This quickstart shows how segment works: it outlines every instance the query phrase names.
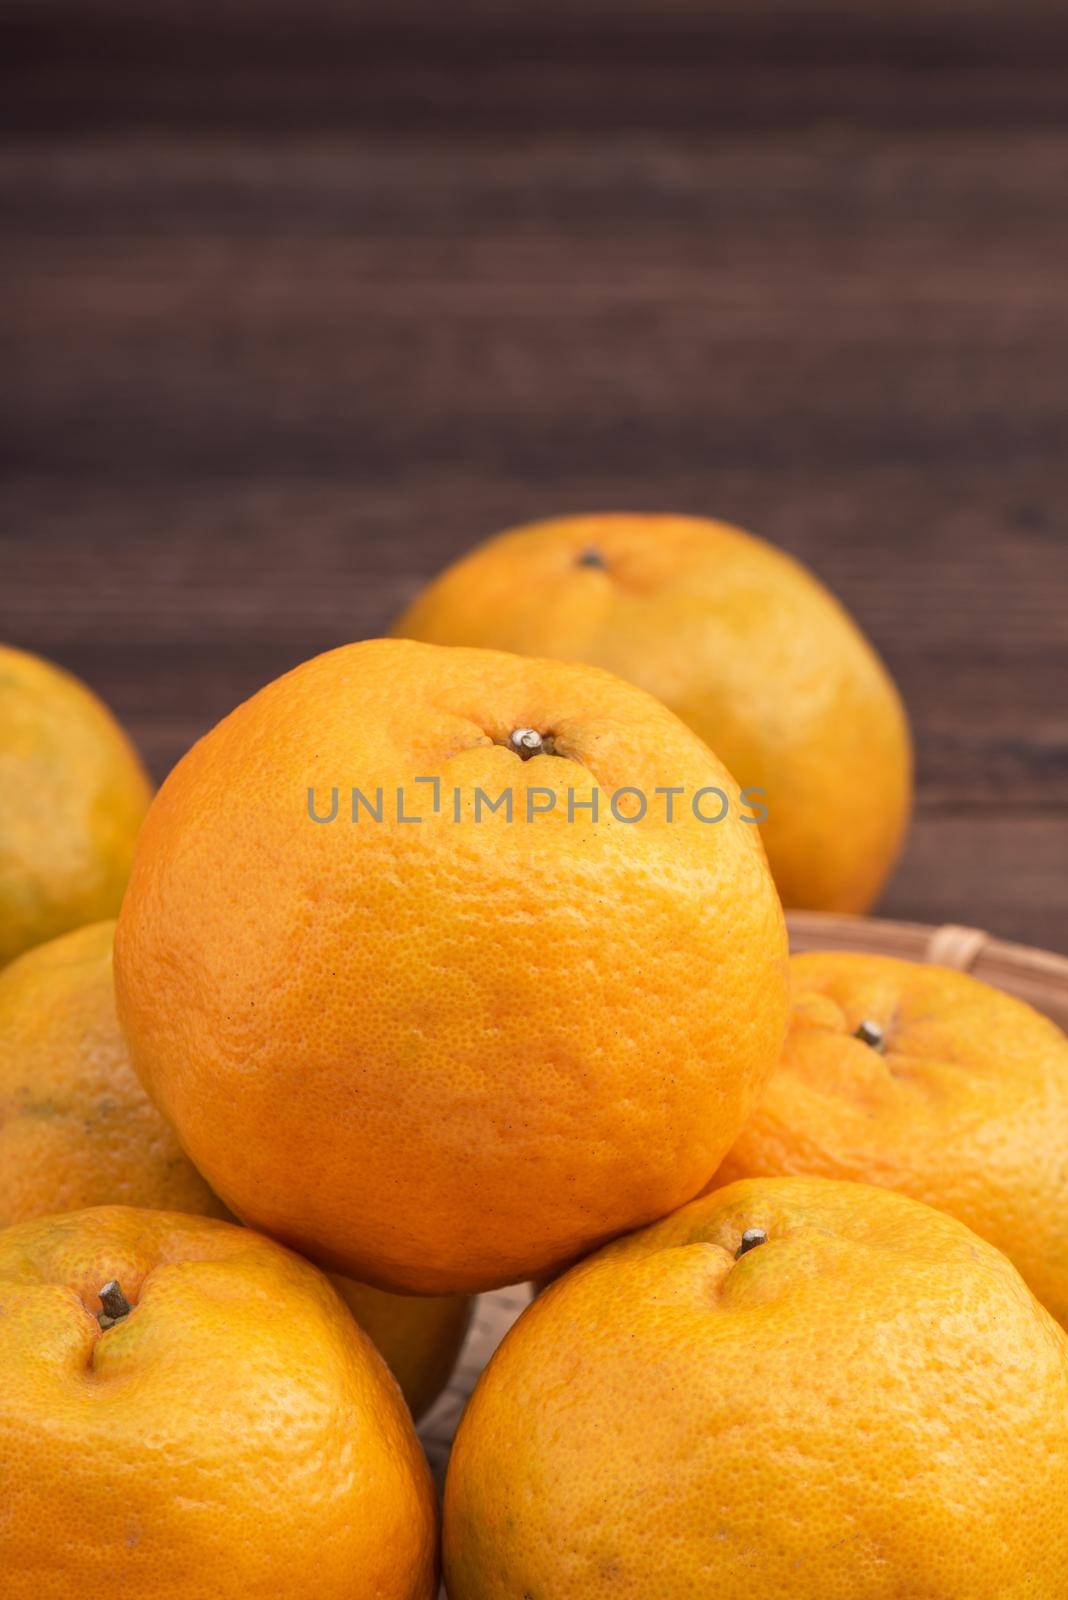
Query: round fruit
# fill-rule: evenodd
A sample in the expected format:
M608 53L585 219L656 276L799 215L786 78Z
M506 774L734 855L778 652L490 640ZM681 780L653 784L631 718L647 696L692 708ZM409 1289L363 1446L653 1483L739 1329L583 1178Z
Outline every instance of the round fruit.
M113 921L88 926L27 952L0 974L0 1227L57 1212L114 1204L232 1218L182 1150L173 1131L150 1102L130 1062L115 1011L112 965ZM427 1409L448 1381L466 1331L471 1306L467 1297L395 1297L338 1275L334 1286L391 1366L415 1417Z
M787 995L784 922L758 837L727 774L699 739L650 696L592 668L384 639L341 648L304 664L237 709L187 755L165 783L145 823L115 939L118 1009L137 1070L204 1176L239 1216L333 1267L381 1287L435 1293L490 1288L550 1270L614 1234L672 1210L703 1187L754 1106L781 1049Z
M784 905L839 911L864 911L875 899L895 860L907 821L911 790L911 750L906 718L895 686L874 651L835 598L800 564L765 542L727 524L689 517L615 514L556 519L504 533L457 562L428 587L394 626L396 634L441 644L480 646L588 662L618 674L655 694L707 741L745 790L759 790L764 844Z
M781 1063L762 1100L713 1182L718 1185L737 1178L797 1174L853 1179L895 1189L949 1212L1008 1255L1046 1309L1068 1327L1068 1040L1057 1026L1024 1003L961 972L875 955L819 951L792 958L793 1013Z
M227 1217L226 1210L184 1154L174 1133L149 1101L130 1062L115 1011L112 965L113 921L89 925L29 950L0 973L0 1228L53 1213L113 1204Z
M428 1471L399 1391L377 1353L318 1271L278 1245L226 1222L110 1206L23 1223L0 1233L0 1460L3 1464L0 1558L9 1600L70 1600L71 1595L210 1600L350 1600L357 1594L392 1600L434 1600L436 1510Z
M339 1274L330 1274L332 1283L364 1331L368 1334L396 1376L414 1419L421 1418L443 1391L454 1371L470 1322L474 1302L467 1295L399 1295L384 1291Z
M84 684L52 664L11 647L0 645L0 966L31 946L68 930L117 912L128 876L135 838L150 799L150 787L139 759L109 711Z
M485 1371L459 1427L445 1489L445 1565L449 1599L688 1600L887 1600L902 1595L957 1600L1060 1600L1068 1591L1068 1337L1038 1304L1007 1259L953 1219L890 1191L817 1179L739 1181L569 1271L524 1313Z

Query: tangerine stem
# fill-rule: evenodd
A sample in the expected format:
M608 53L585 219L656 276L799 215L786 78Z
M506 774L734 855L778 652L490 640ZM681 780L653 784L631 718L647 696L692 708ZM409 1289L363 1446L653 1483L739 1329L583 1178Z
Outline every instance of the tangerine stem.
M533 728L517 728L510 733L508 743L510 748L524 760L528 760L537 754L546 753L546 744L541 734Z
M106 1331L130 1314L132 1308L125 1296L117 1280L112 1279L98 1291L102 1309L97 1317L102 1331Z

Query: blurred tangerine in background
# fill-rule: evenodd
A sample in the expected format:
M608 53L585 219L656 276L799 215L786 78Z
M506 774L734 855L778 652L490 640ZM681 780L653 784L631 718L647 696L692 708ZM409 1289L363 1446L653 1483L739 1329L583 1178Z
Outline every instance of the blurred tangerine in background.
M902 702L885 666L843 607L799 562L766 542L725 523L690 517L642 514L603 514L560 518L504 532L458 560L419 594L393 627L396 635L442 644L478 646L585 662L608 669L655 694L702 737L745 791L761 790L767 814L761 832L779 892L786 907L861 913L876 900L901 847L911 804L911 741Z

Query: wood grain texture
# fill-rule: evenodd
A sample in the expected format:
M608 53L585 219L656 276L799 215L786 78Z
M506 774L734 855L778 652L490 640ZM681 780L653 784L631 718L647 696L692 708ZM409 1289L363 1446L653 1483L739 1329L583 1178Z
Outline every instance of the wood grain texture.
M161 776L196 735L261 682L315 650L383 629L418 583L472 542L509 523L562 510L637 507L718 513L763 532L810 563L853 609L899 678L916 726L920 796L909 850L883 905L889 915L979 923L1006 937L1068 950L1068 592L1065 262L1068 258L1068 17L1040 0L1005 8L978 0L869 4L570 4L353 6L102 0L21 0L7 8L0 202L9 230L0 271L0 632L79 670L115 705Z

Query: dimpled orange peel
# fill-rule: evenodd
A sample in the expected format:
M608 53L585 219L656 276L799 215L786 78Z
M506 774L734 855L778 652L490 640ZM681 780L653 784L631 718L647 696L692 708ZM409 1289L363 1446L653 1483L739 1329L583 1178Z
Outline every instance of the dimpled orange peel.
M814 951L791 958L793 1001L791 1025L779 1067L756 1111L723 1164L715 1185L741 1177L800 1174L853 1179L899 1190L955 1215L1009 1256L1039 1300L1068 1327L1068 1040L1060 1028L1023 1002L959 971L877 955Z
M564 517L509 530L458 560L421 592L393 628L398 635L443 644L478 646L585 662L610 670L654 693L706 740L743 787L762 790L763 840L785 906L860 912L873 903L899 851L911 802L911 745L903 706L887 670L842 606L803 565L761 539L721 522L691 517L637 513Z
M1068 1336L1037 1302L1006 1258L956 1220L889 1190L819 1179L745 1180L702 1198L664 1221L608 1247L563 1276L525 1312L490 1362L461 1421L444 1493L444 1558L449 1600L792 1600L1058 1600L1068 1594Z
M104 922L78 930L30 950L0 972L0 1227L57 1212L114 1204L225 1217L229 1215L182 1150L174 1132L148 1098L132 1066L115 1011L112 966L113 922ZM428 1409L449 1378L468 1326L471 1304L466 1296L394 1296L337 1274L334 1287L385 1358L400 1383L414 1417Z
M136 835L150 799L150 785L140 761L121 728L103 703L77 678L39 657L0 643L0 966L24 950L65 931L117 913L129 870Z
M146 820L115 939L118 1010L137 1070L201 1172L238 1216L327 1264L380 1287L430 1293L477 1290L547 1272L611 1236L676 1208L704 1186L757 1101L781 1048L787 1003L785 926L756 827L746 821L735 784L704 744L651 696L594 668L385 639L332 650L267 686L199 742L167 779Z
M435 1600L436 1508L428 1470L396 1382L322 1274L289 1251L231 1223L170 1213L106 1207L25 1222L0 1232L0 1558L8 1600L63 1600L96 1595L124 1600L354 1600Z

